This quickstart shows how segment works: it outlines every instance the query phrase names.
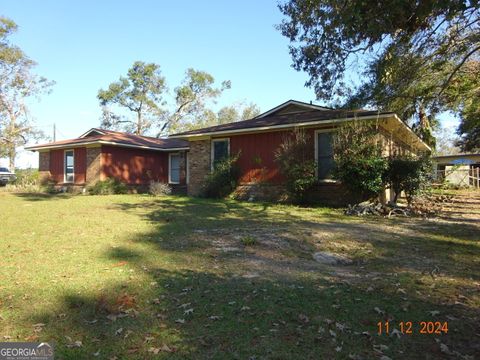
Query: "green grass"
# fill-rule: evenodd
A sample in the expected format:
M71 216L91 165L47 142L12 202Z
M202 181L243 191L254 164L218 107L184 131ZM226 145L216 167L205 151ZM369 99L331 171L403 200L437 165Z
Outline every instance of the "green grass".
M457 222L345 217L339 210L176 197L153 197L140 195L82 196L59 195L55 196L0 193L0 230L0 341L55 341L58 359L162 358L195 359L295 359L346 358L350 355L367 359L379 357L379 345L385 345L381 352L391 358L457 358L456 354L471 355L479 352L479 310L480 254L478 222ZM399 321L449 321L449 333L445 335L418 334L398 336L377 335L377 322L388 320L394 328ZM353 259L353 265L330 267L312 261L314 251L331 251ZM244 239L254 239L255 246L245 246ZM448 345L450 354L441 351L440 344ZM81 340L81 347L71 346Z

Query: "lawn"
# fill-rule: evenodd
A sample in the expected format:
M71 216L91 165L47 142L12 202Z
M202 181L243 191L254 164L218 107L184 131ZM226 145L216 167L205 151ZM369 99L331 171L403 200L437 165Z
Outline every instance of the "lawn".
M147 358L200 359L318 359L327 358L350 359L414 359L473 359L480 351L480 208L477 193L470 211L465 211L461 202L451 205L448 215L438 219L396 219L346 217L338 210L178 197L152 197L144 195L84 196L56 196L0 193L0 280L0 341L54 341L58 359L143 359ZM331 266L319 264L311 258L315 251L330 251L350 258L354 264ZM448 323L448 333L420 333L422 321ZM378 334L378 321L389 324L389 334ZM412 333L407 335L407 322L412 322Z

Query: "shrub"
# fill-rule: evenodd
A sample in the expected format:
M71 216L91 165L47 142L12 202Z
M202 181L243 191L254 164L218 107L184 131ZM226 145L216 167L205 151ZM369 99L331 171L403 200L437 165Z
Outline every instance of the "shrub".
M391 157L388 161L388 167L385 173L384 178L385 181L395 193L393 201L395 204L401 192L404 191L408 202L410 205L412 199L420 190L423 185L429 182L429 178L431 175L431 163L429 157L414 157L409 155Z
M34 169L31 168L27 169L17 169L15 172L16 180L11 183L19 187L28 187L35 186L39 185L39 173L38 169Z
M375 156L346 159L336 161L336 167L334 173L336 178L340 179L347 189L353 194L358 194L362 200L366 199L370 199L378 196L384 187L382 177L387 167L387 161L383 158Z
M316 164L312 157L310 144L308 142L308 136L303 129L297 129L293 132L293 136L288 136L284 138L280 146L275 153L275 160L279 167L281 174L285 177L287 190L291 198L296 202L301 203L305 203L307 199L307 194L317 181L316 176Z
M214 169L207 177L203 189L204 196L210 198L222 198L227 196L233 192L237 186L240 175L240 170L237 163L240 153L236 155L223 160L217 163Z
M387 166L387 160L382 157L382 149L380 141L378 141L378 130L375 123L360 121L355 121L339 126L333 136L335 164L334 176L343 183L350 193L357 195L363 200L370 199L379 195L383 188L383 176Z
M151 181L149 185L149 193L154 196L169 195L171 194L172 190L171 186L169 184L161 182Z
M256 244L256 240L253 236L247 235L242 238L241 241L244 246L252 246Z
M128 189L127 185L123 183L116 179L109 178L109 179L102 181L97 181L94 185L87 188L88 192L92 195L99 195L120 194L124 194L128 193Z

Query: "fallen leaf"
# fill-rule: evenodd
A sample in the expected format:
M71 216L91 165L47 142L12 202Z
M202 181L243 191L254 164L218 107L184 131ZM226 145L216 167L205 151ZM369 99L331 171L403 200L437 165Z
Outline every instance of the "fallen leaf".
M430 316L435 316L440 314L440 311L434 310L435 311L430 311L428 312L432 315Z
M158 354L160 352L160 348L152 347L151 346L148 350L148 352L155 354Z
M154 337L150 336L146 336L148 337L145 337L144 342L147 343L152 341L153 339L154 341Z
M441 352L451 355L452 354L447 345L442 343L441 342L440 347Z
M171 348L168 345L164 344L163 346L162 344L161 351L166 352L172 352L175 350Z
M335 348L336 352L340 352L342 349L342 347L338 346Z
M304 324L309 323L309 319L308 316L304 315L305 314L300 314L298 317L299 321L304 323L306 323Z
M77 341L74 342L66 345L66 347L70 348L74 348L75 347L79 348L83 346L82 341L77 340Z
M175 322L177 323L184 324L185 322L185 320L183 319L176 319Z
M188 309L187 308L184 312L184 315L188 315L193 313L194 309L192 308Z
M94 358L95 357L98 357L100 354L100 350L96 351L98 352L93 353Z
M329 331L329 332L332 337L336 337L336 333L334 331L330 330Z
M390 334L390 338L391 337L395 335L398 337L396 338L400 338L402 334L398 329L394 328Z
M115 314L109 314L107 317L107 319L111 320L112 322L116 321L117 317Z
M378 314L383 315L385 314L385 312L379 308L377 307L374 308L374 309Z
M208 318L211 320L220 320L220 316L213 315Z
M133 331L129 330L127 330L123 338L125 339L133 333Z
M115 331L115 335L119 335L123 332L123 328L120 328Z
M250 307L246 306L243 306L241 309L241 311L245 311L250 310Z

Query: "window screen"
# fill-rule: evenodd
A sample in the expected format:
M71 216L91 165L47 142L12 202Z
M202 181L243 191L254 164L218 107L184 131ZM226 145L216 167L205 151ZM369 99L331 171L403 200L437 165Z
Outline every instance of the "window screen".
M214 140L213 143L213 166L215 167L217 163L229 157L229 143L228 139L224 139L226 140Z
M68 150L70 151L65 151L65 182L73 182L74 180L74 151L72 150Z
M178 154L171 154L170 157L170 182L173 183L179 183L180 181L180 155Z
M332 173L334 166L333 149L332 136L332 132L327 132L323 133L317 133L317 151L318 178L319 180L326 179L332 179Z

